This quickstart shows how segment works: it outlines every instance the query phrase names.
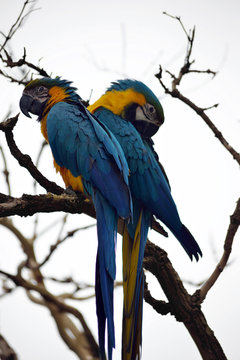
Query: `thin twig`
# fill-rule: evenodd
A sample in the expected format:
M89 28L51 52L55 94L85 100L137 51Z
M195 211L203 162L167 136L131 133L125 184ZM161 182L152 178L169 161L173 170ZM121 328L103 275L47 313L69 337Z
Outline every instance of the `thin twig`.
M165 92L173 97L178 99L186 104L200 116L212 131L214 134L225 148L233 157L238 163L240 166L240 153L237 152L228 142L223 135L217 128L210 119L205 112L205 111L218 106L219 105L215 104L212 106L204 108L199 107L188 98L183 95L177 88L176 90L176 83L175 79L173 80L172 85L172 90L169 89L164 83L162 79L162 68L160 65L159 69L159 73L155 75L158 79Z
M212 107L206 108L201 108L199 107L186 97L185 96L181 94L179 90L175 89L174 91L169 91L169 92L173 98L174 97L178 99L186 104L198 114L204 121L212 131L216 137L221 143L224 147L232 156L238 163L240 166L240 153L237 152L229 143L225 138L223 135L213 123L207 115L206 116L205 110L207 110L211 108ZM213 106L216 107L216 105Z
M208 279L203 285L200 290L198 290L200 297L200 298L202 302L205 298L208 292L215 283L226 266L230 255L231 253L233 241L236 233L240 225L240 198L238 201L234 212L230 219L230 222L225 240L224 247L224 251L222 257L211 275Z
M23 250L27 256L27 257L29 256L29 252L30 246L29 239L23 235L21 231L14 225L12 219L6 217L4 218L0 217L0 224L12 232L17 238L20 242Z
M7 164L7 161L2 147L0 144L0 153L1 153L4 165L4 168L2 172L3 172L8 191L8 195L12 196L11 195L11 188L9 178L9 172Z
M188 39L189 40L190 40L189 37L189 35L186 30L181 20L180 16L175 16L168 13L164 11L163 14L173 19L177 20L180 24L182 28Z
M4 35L5 40L1 47L0 48L0 53L4 47L5 47L7 43L13 36L19 28L23 25L23 21L34 11L38 9L34 9L34 8L36 1L32 0L26 0L24 3L22 8L16 20L12 26L11 27L7 35L6 35L2 33L3 37ZM25 14L24 13L24 12L26 8L29 4L32 4L29 11Z
M192 73L205 74L209 74L214 75L211 77L215 77L218 73L217 71L209 70L211 69L203 70L192 69L188 71L188 73Z
M5 277L1 279L2 283L2 286L1 287L3 292L2 293L1 295L0 293L0 298L2 298L9 294L13 292L16 288L15 286L10 287L9 285L9 281Z
M64 242L71 237L73 237L76 232L82 231L90 228L94 226L95 226L95 224L91 224L83 227L78 228L68 232L66 236L62 238L62 239L58 237L58 239L55 244L51 245L50 248L49 252L42 262L38 265L38 269L39 268L46 264L49 260L53 254L59 246L60 245Z
M72 293L68 293L58 294L59 298L72 300L77 301L85 301L95 297L95 289L93 293L85 296L77 296L76 293L80 290L82 290L82 288L76 288ZM114 288L121 287L123 286L123 282L121 281L115 281L114 284ZM94 289L94 286L89 285L88 288L90 288L90 287Z
M4 52L6 57L5 59L1 54L0 57L2 61L2 62L6 64L6 67L11 68L17 67L19 68L23 66L27 66L27 67L36 71L37 71L38 74L44 77L49 77L50 75L42 68L26 60L26 50L24 47L24 53L22 57L17 61L13 61L13 60L10 54L4 48ZM1 74L4 76L9 78L12 82L16 82L24 84L28 81L24 81L21 82L18 80L8 75L2 71L1 70ZM24 80L29 73L29 72L23 75L25 76L23 78ZM27 80L29 81L30 79Z
M44 140L41 145L39 152L37 156L36 162L36 166L38 169L39 165L39 164L43 151L47 144L46 140ZM35 179L34 180L33 186L34 190L35 195L36 193L36 187L37 183Z
M19 113L18 115L4 122L0 122L0 130L1 130L6 133L5 134L6 140L12 155L14 156L22 167L25 167L35 180L44 188L48 191L52 192L56 194L61 194L63 191L63 189L54 183L45 178L38 170L33 163L29 155L26 155L22 154L15 143L12 131L18 120Z
M62 218L60 229L57 237L56 244L58 244L63 241L61 241L62 234L64 230L67 220L68 216L68 214L65 214Z
M3 72L0 68L0 75L1 75L7 79L11 81L9 82L15 83L19 85L24 85L24 86L29 82L29 78L28 80L27 77L29 73L28 71L21 79L18 79L10 75L5 72Z

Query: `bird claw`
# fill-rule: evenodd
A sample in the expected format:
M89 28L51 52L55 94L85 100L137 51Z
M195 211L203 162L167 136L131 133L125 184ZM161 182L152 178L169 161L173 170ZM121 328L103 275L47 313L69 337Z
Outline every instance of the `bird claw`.
M71 186L70 186L66 188L63 193L67 195L73 196L74 197L78 197L76 193L72 188Z

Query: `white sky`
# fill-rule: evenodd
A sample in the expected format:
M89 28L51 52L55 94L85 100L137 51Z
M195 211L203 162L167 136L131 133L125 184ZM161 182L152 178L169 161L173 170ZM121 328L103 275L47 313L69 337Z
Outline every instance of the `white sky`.
M83 98L87 99L93 88L92 101L96 100L104 91L111 81L125 76L142 80L159 96L165 111L165 124L154 139L158 153L170 179L173 195L184 223L191 229L203 251L205 257L197 264L191 263L174 238L170 236L167 240L151 232L150 237L167 251L174 266L182 278L197 281L206 278L215 265L213 247L219 259L229 220L239 195L239 171L238 167L203 122L189 109L177 100L165 96L154 74L158 71L159 64L175 73L182 64L186 47L186 38L178 23L161 13L165 11L173 15L180 15L187 29L196 24L196 35L192 57L196 60L194 67L200 69L210 68L220 72L213 81L206 75L188 75L181 85L181 91L200 106L207 107L220 102L219 108L209 111L210 116L232 145L239 149L240 116L239 111L239 67L240 53L239 46L240 24L239 20L240 4L237 0L223 1L157 0L105 1L89 0L49 1L43 0L38 2L39 10L33 13L24 26L16 35L11 43L11 47L17 59L21 57L26 46L28 60L36 64L40 58L40 65L55 76L59 75L74 82ZM76 359L75 354L68 350L56 334L55 326L47 311L29 303L23 291L18 291L1 301L0 330L8 339L23 360L38 360L51 357L59 360ZM236 285L240 274L239 257L239 235L235 241L232 258L234 262L224 273L209 294L203 305L203 309L209 324L222 345L228 359L239 360L240 292ZM169 316L160 318L149 306L145 304L143 331L143 359L156 359L156 354L167 360L177 359L198 360L200 356L184 327ZM46 273L60 277L72 274L82 281L82 273L86 273L86 256L89 264L86 281L94 282L94 256L96 249L95 228L81 235L83 240L79 242L77 236L62 247L45 269ZM30 154L35 160L41 137L37 123L21 115L15 130L15 138L22 151ZM1 249L0 261L1 267L13 272L21 254L19 246L12 236L1 229L0 245ZM18 104L22 88L0 79L1 95L0 99L1 117L5 114L11 104L14 115L19 111ZM24 2L19 0L0 0L0 29L6 32L15 20ZM19 169L15 161L11 159L10 164L17 175L13 190L15 196L30 192L31 179L25 170ZM120 359L121 335L121 290L117 290L115 311L117 336L117 349L114 354L114 359ZM54 174L50 152L46 150L41 166L43 173L62 184L61 179ZM79 305L96 335L96 321L93 301ZM39 254L43 257L56 235L52 233L38 240ZM30 234L29 219L13 218L18 226L24 225L25 234ZM90 221L85 217L72 216L69 224L85 224ZM157 283L152 282L152 293L163 300L163 294L159 291ZM118 250L118 278L121 278L121 245L119 241ZM54 216L43 215L41 226ZM0 183L0 192L6 191L5 187ZM5 144L4 137L0 133L1 144ZM10 248L16 256L9 257ZM192 293L194 288L188 287Z

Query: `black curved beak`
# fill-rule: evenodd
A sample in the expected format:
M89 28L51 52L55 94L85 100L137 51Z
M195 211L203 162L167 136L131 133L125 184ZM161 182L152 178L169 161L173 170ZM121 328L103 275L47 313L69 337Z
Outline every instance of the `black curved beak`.
M154 135L156 134L156 133L159 129L160 125L156 123L149 122L142 120L138 120L134 122L133 123L133 124L138 131L144 139L145 138L150 138Z
M42 114L47 100L42 102L39 101L26 94L23 94L20 100L20 108L24 115L31 118L30 113L29 115L29 111L31 114L38 115L39 118L37 119L41 119Z
M132 122L135 127L144 139L145 138L149 138L151 137L157 132L164 121L164 118L160 118L157 113L155 116L152 116L145 111L144 106L137 106L135 114L135 120Z
M32 105L34 101L33 98L27 95L22 95L22 97L21 97L19 105L20 105L20 108L23 114L28 117L31 118L30 114L29 113L30 109L31 110Z

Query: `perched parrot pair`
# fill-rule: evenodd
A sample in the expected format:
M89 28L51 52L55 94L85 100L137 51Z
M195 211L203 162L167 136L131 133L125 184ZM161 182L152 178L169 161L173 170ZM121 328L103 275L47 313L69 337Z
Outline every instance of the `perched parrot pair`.
M149 227L154 215L167 226L179 241L191 259L195 257L197 261L202 254L197 243L187 228L182 224L170 190L168 180L155 152L151 138L157 131L165 119L160 102L150 89L140 81L127 79L113 83L103 96L86 110L71 83L60 78L44 78L31 81L24 89L20 102L20 108L25 115L30 117L29 113L38 115L43 135L50 145L54 159L54 166L60 173L67 187L71 186L73 190L80 191L92 198L96 210L98 242L95 285L100 357L105 360L105 329L107 323L108 345L108 359L112 360L112 350L115 346L113 311L113 289L116 270L115 261L115 249L118 217L124 218L123 249L123 287L124 291L122 345L122 360L140 359L142 339L142 314L144 285L143 268L144 251Z

